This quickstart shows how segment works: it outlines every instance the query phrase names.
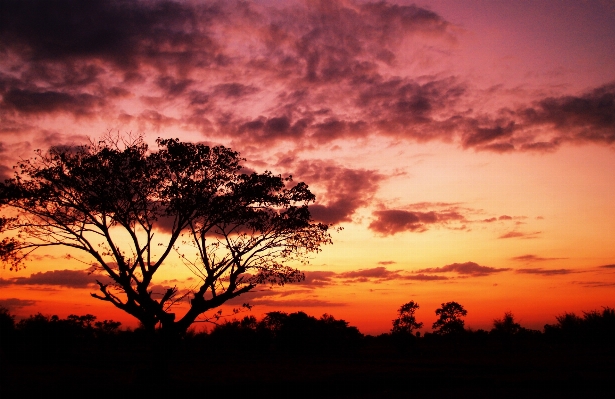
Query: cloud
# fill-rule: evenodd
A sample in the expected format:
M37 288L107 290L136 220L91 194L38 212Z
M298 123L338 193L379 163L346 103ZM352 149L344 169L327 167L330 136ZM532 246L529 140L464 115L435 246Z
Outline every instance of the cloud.
M572 96L550 97L537 101L534 106L522 110L522 115L525 123L531 126L543 125L556 130L561 135L553 139L550 144L545 143L546 149L551 149L550 145L556 147L561 141L586 142L593 142L607 144L615 143L615 82L598 87L580 96ZM533 149L541 150L544 148L538 147Z
M601 268L614 269L615 269L615 264L609 264L607 265L598 266Z
M320 286L324 286L333 284L333 279L336 275L336 273L331 271L310 271L304 273L306 279L296 285Z
M206 34L195 29L199 18L205 23L216 14L215 7L189 5L176 2L146 1L131 2L94 0L83 3L77 0L62 0L51 3L39 0L26 0L17 2L8 1L3 4L3 15L12 17L2 19L2 40L4 48L8 47L31 62L54 62L71 60L96 59L107 61L126 69L136 68L141 60L155 62L159 57L181 62L181 55L198 43L203 52L209 47Z
M554 152L564 143L591 143L609 145L615 144L615 81L592 89L581 95L567 95L542 98L534 101L532 105L519 107L514 109L502 109L496 114L479 118L473 117L459 119L458 127L463 130L462 141L464 148L472 148L497 152L527 151L538 152Z
M35 304L40 301L32 300L26 300L15 298L4 298L0 299L0 306L4 307L10 310L31 306L35 305Z
M526 254L528 255L517 256L510 259L516 261L528 262L526 263L536 262L549 261L554 260L558 260L569 259L567 258L548 258L537 256L538 255Z
M386 280L397 279L401 277L399 271L391 271L382 266L380 267L371 268L365 269L361 269L353 271L346 272L338 274L338 277L342 278L351 279L377 279Z
M385 176L373 170L346 168L333 162L315 160L298 162L294 167L294 176L308 184L317 194L317 202L309 207L313 219L326 223L337 223L351 221L355 211L361 207L368 206L379 187L379 183L384 180Z
M615 282L595 281L572 281L573 284L583 285L583 286L588 288L607 287L611 287L615 286Z
M390 270L383 266L360 269L343 272L323 271L305 272L306 278L304 282L293 284L307 288L334 285L346 285L350 283L365 283L370 282L375 283L379 283L387 281L402 281L406 280L427 281L448 280L449 278L444 276L430 275L422 273L412 273L402 270ZM384 263L390 264L388 261Z
M421 273L417 273L419 274L408 275L403 277L405 278L402 279L409 280L427 281L442 280L447 280L450 278L443 276L432 275L428 275Z
M466 275L474 277L485 276L492 274L512 270L509 268L496 268L492 267L482 266L474 262L467 262L463 263L455 263L447 265L441 267L420 269L415 272L420 273L444 273L455 272L461 275Z
M398 262L392 261L379 261L378 264L386 266L387 265L395 264Z
M554 151L566 143L592 143L611 145L615 142L615 83L606 84L577 95L548 96L486 113L476 104L481 92L455 71L434 73L428 66L451 63L460 30L436 12L414 5L402 5L387 1L367 3L344 1L278 3L275 7L253 2L203 1L199 2L90 0L85 4L77 0L28 0L5 2L0 22L0 96L0 114L7 129L44 129L46 117L64 113L80 118L103 118L108 124L126 125L141 130L166 128L230 140L234 148L256 147L265 150L277 145L294 146L321 145L338 140L363 139L375 134L397 140L420 142L436 140L459 143L463 148L504 153L516 151ZM331 209L330 220L346 220L343 210Z
M533 268L527 268L523 269L518 269L514 272L522 274L534 274L546 276L561 275L575 273L575 271L568 269L553 269Z
M20 112L25 115L29 114L52 113L61 110L71 113L77 116L82 116L91 115L97 107L104 105L104 100L93 95L83 93L79 94L71 94L63 92L53 91L12 89L3 94L2 106L8 109Z
M424 232L432 225L437 225L444 226L452 222L464 221L465 217L457 211L453 210L421 212L396 209L387 209L383 210L377 210L372 213L373 219L369 226L369 229L384 236L393 235L402 232Z
M503 234L498 237L500 239L515 238L519 238L528 239L537 238L538 235L542 233L541 231L531 232L526 232L512 231L507 233Z
M71 288L86 288L94 286L97 279L103 282L108 279L108 277L91 274L87 271L67 270L55 270L51 271L34 273L29 277L16 277L8 279L0 279L0 285L16 284L17 285L50 285L61 286Z

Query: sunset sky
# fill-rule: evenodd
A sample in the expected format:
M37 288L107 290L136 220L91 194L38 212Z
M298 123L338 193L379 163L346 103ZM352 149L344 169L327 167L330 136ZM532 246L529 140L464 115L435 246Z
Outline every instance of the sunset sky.
M491 329L492 321L510 310L522 326L539 329L563 313L615 307L615 1L475 1L220 1L0 1L0 175L11 178L15 163L51 146L84 144L109 132L143 134L153 150L157 137L228 146L240 152L249 170L268 170L306 182L318 198L311 211L315 219L344 229L331 235L335 243L312 257L303 283L271 288L264 285L224 309L249 301L257 318L272 310L301 311L314 315L331 314L372 335L388 331L400 305L413 299L421 306L416 318L429 328L441 303L455 300L467 308L466 327ZM0 303L22 318L32 314L92 314L136 327L136 320L88 294L97 290L84 262L66 259L64 251L40 251L18 272L0 268ZM174 285L190 287L192 275L180 262L170 261L155 283L158 289Z

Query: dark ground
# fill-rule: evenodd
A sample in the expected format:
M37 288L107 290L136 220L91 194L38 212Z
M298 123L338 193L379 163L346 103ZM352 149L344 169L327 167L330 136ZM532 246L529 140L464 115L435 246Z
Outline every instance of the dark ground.
M404 347L384 345L374 340L354 350L335 353L318 353L303 350L291 351L267 350L238 351L219 348L209 349L202 345L154 351L146 349L105 346L56 351L32 349L2 356L0 387L3 399L53 393L89 395L102 393L110 397L128 394L193 394L200 397L222 396L231 397L243 396L367 398L404 398L475 397L520 398L615 397L615 352L612 348L591 347L548 346L457 345L453 343L438 346L412 345Z

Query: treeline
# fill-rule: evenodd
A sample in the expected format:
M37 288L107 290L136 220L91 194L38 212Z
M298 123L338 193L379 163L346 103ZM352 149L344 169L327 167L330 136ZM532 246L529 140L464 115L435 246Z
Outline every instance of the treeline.
M439 317L433 325L433 331L422 334L418 331L424 325L414 319L414 311L419 307L413 301L401 306L389 333L373 336L366 336L346 321L326 314L318 318L299 312L294 313L270 312L261 320L248 316L219 323L210 332L198 332L190 331L176 344L213 353L217 351L241 353L271 351L312 354L350 352L369 347L394 349L420 347L426 348L449 344L494 345L506 346L515 345L586 345L615 346L615 309L606 307L599 311L583 312L582 317L570 312L557 317L555 324L546 324L543 331L528 329L516 322L512 313L506 312L502 318L493 320L493 326L489 331L466 329L462 317L468 313L462 306L454 302L445 303L436 313ZM84 348L106 348L138 350L147 350L147 345L161 337L151 336L143 329L122 328L121 323L111 320L98 321L94 315L71 315L64 319L55 316L46 316L39 313L18 321L6 308L0 308L0 348L3 354L22 352L37 353L48 352L67 353Z

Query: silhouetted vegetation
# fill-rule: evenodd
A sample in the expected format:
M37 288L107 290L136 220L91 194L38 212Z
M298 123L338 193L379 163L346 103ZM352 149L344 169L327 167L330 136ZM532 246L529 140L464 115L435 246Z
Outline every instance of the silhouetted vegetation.
M168 388L175 390L187 383L215 379L209 394L223 394L230 383L236 389L258 385L264 389L288 389L300 383L306 394L319 394L318 386L330 386L329 396L334 397L343 389L347 397L405 396L408 392L451 394L455 389L503 397L568 395L581 389L584 393L613 388L606 381L615 371L615 311L610 308L585 313L581 317L568 312L556 317L556 323L546 325L544 332L523 328L510 311L494 321L491 331L459 329L459 317L467 314L462 306L454 302L444 303L438 314L440 320L455 321L454 329L420 335L411 333L420 324L413 315L419 304L410 302L401 306L391 332L375 336L365 336L345 321L326 314L318 318L303 313L269 312L260 321L253 316L221 322L209 331L190 331L179 341L169 341L164 334L153 336L141 328L124 330L118 322L110 320L99 321L94 315L71 315L66 318L36 314L18 321L7 309L0 308L0 345L3 385L15 390L23 386L16 383L27 376L41 387L53 385L46 375L68 382L76 389L91 385L101 374L117 388L142 393L145 385L155 392ZM443 377L450 383L449 388L437 384ZM411 387L399 381L412 381ZM406 329L394 328L405 325L411 328ZM163 346L164 350L151 350Z
M548 324L544 327L545 336L552 341L569 345L584 345L588 344L597 346L612 345L615 337L615 309L605 307L602 311L592 310L594 311L584 312L582 317L572 313L566 313L556 317L557 323L552 325Z
M402 305L398 310L398 316L393 322L393 326L391 330L391 334L412 334L415 329L417 330L423 327L423 322L417 322L415 316L415 312L419 309L419 305L413 301L411 301Z
M442 335L459 334L464 333L464 320L461 318L467 315L467 310L461 305L456 302L448 302L446 303L442 303L442 307L437 309L435 312L439 318L433 323L432 327L434 330L434 334Z
M291 184L292 178L274 175L270 172L241 174L243 158L229 148L182 142L177 139L157 139L158 151L151 151L140 137L128 142L108 137L92 145L52 147L47 152L37 151L37 157L17 163L14 177L0 184L0 232L5 234L0 241L0 261L15 271L35 250L57 247L85 255L94 262L91 271L100 291L92 297L109 303L133 316L150 332L161 327L167 335L183 335L199 316L262 284L283 284L301 281L305 276L293 266L331 241L328 224L313 222L308 207L316 199L305 183ZM175 252L200 282L187 290L172 286L151 290L156 273L165 266L169 255ZM188 297L189 309L182 315L175 315L173 305ZM185 249L192 245L195 252Z

